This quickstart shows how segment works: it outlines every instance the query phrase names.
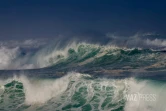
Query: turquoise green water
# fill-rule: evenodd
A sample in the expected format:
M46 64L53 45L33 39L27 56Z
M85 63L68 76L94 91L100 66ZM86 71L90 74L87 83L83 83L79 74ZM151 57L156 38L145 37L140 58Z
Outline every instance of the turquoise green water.
M164 92L166 91L166 84L165 82L145 80L137 80L133 78L123 79L114 79L98 78L94 78L88 75L76 73L72 72L62 78L56 79L29 79L25 77L21 77L8 80L8 83L4 85L3 89L1 86L0 101L0 110L5 111L3 110L12 111L47 111L45 110L53 111L51 110L60 111L127 111L133 108L139 111L143 108L147 111L151 106L151 109L155 111L155 108L164 107L158 111L164 111L165 106L164 101L166 97ZM126 95L129 94L137 94L135 93L146 94L155 94L155 101L151 101L139 100L136 101L132 100L127 100ZM162 106L159 106L158 102L162 102L159 104ZM140 110L140 104L142 105Z
M125 100L123 98L123 92L128 88L124 85L122 89L118 89L113 85L116 85L116 81L112 80L96 79L86 76L85 77L81 75L81 77L74 77L74 75L72 75L67 79L70 79L64 92L63 92L57 96L53 96L47 101L43 103L40 103L40 101L35 102L31 101L30 102L30 106L26 101L26 91L25 91L23 83L14 80L4 85L4 90L2 94L1 93L0 106L1 110L17 110L15 111L24 110L37 110L41 111L50 110L54 110L54 109L58 111L62 110L67 111L75 111L79 110L86 111L92 111L107 110L114 109L114 111L119 111L123 109L125 104ZM116 97L116 93L117 93L119 97ZM119 92L115 92L116 89ZM57 91L53 91L54 94ZM32 89L28 89L28 90L32 90L33 88ZM49 93L44 93L47 94L51 94ZM63 84L62 86L59 87L63 87ZM78 76L78 74L75 75Z
M27 59L25 54L19 56L20 58L13 61L14 63L22 58L24 60L29 60L27 64L33 64L31 70L9 70L1 71L0 76L0 111L165 111L166 107L165 101L166 97L165 93L166 89L165 80L166 59L165 52L148 49L142 49L134 48L134 49L95 45L89 44L78 44L75 46L71 46L64 49L60 49L48 51L42 50L35 54L30 55L30 58ZM139 75L143 75L140 80ZM146 78L142 77L146 74ZM129 95L130 98L125 98ZM149 94L151 99L148 99ZM116 79L112 78L116 76ZM151 98L152 94L153 98Z

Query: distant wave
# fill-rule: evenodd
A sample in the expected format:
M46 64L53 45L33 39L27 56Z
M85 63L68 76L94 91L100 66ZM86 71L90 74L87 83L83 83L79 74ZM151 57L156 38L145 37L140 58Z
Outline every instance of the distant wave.
M63 65L64 67L71 66L91 66L92 63L93 65L94 66L104 66L113 64L117 66L118 67L123 66L136 67L150 65L158 64L158 67L165 63L166 60L164 51L162 50L143 49L139 48L131 48L121 47L106 45L99 45L84 43L74 43L73 41L73 43L62 48L52 47L48 47L35 51L31 50L27 51L18 47L14 48L10 48L2 47L0 49L0 57L1 55L0 64L0 69L30 69L47 67L54 66ZM137 66L133 66L135 62L137 62Z
M113 35L109 34L106 36L110 38L109 44L102 45L94 43L90 43L81 41L71 41L67 42L59 41L61 42L56 41L52 41L51 44L43 40L27 40L20 42L18 41L0 42L0 70L17 69L32 69L48 67L61 67L62 66L67 68L78 67L97 67L104 68L108 66L112 67L114 69L120 67L124 68L128 67L128 69L132 69L144 67L147 69L157 68L164 69L166 60L165 55L166 40L160 38L156 38L155 39L155 35L147 33L149 34L137 34L128 38L124 37L120 37ZM146 38L150 36L154 36L153 38Z

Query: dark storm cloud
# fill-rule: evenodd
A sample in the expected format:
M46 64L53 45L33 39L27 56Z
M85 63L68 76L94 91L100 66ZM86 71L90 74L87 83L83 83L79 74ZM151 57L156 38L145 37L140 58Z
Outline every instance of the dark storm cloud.
M146 1L140 0L136 1L130 0L126 1L122 0L25 0L27 1L21 0L2 0L0 3L0 39L17 39L40 38L55 38L60 36L58 35L62 35L66 37L79 37L79 39L85 39L91 41L99 41L106 42L108 38L104 36L107 32L111 32L126 35L132 35L138 31L147 32L155 32L163 34L166 34L166 19L165 10L166 12L165 2L160 0L156 1L157 0Z

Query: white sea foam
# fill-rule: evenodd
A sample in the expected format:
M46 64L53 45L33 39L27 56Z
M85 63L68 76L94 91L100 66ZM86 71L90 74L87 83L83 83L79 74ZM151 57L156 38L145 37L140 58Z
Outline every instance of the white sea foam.
M0 41L0 69L28 69L35 68L35 64L32 62L31 61L32 56L33 58L34 53L37 53L32 51L37 48L38 48L43 45L45 45L45 41L44 43L43 40L34 40L30 39L32 40L18 41L13 41L15 40L7 41ZM28 48L28 52L27 50Z
M26 100L25 101L26 104L31 104L44 103L51 99L52 98L57 96L64 92L67 88L69 81L68 76L64 76L66 77L63 77L59 79L53 81L47 80L30 82L27 78L23 77L20 78L24 86L25 96Z
M18 47L10 49L5 47L0 47L0 69L4 69L9 68L12 63L12 62L17 56L18 51Z
M13 41L8 43L9 45L8 47L6 42L4 44L0 42L0 57L1 55L0 62L0 69L30 69L41 68L51 66L56 64L60 61L66 60L70 55L69 52L70 49L74 50L78 55L77 59L80 60L90 53L95 49L95 50L100 49L100 51L94 56L90 58L85 59L85 61L83 61L78 65L83 65L92 62L95 58L99 58L103 56L112 50L111 54L116 55L117 55L121 52L115 51L113 53L113 50L121 49L124 50L133 50L133 46L132 48L127 48L128 45L134 46L138 45L147 46L160 46L165 47L165 43L166 44L164 39L157 39L153 40L149 39L145 39L145 40L139 37L139 34L136 35L126 40L119 41L119 39L113 43L112 41L110 44L104 45L85 43L86 42L78 43L73 41L63 46L59 46L60 43L52 44L47 46L43 48L40 47L39 49L35 50L34 51L34 47L39 46L44 44L44 42L42 42L35 40L28 40L21 42L23 43ZM83 45L85 49L86 54L79 55L78 53L78 49L80 45ZM117 44L116 43L117 42L125 42L125 44L122 43L121 45ZM138 44L134 42L137 40ZM83 50L85 50L84 49L80 49ZM114 38L115 39L118 37Z
M65 76L61 78L57 79L36 79L28 78L24 76L16 77L16 76L7 80L1 80L0 82L1 86L1 90L4 84L9 83L14 80L20 81L23 84L25 96L25 103L23 104L32 105L31 109L32 108L36 108L41 106L45 104L49 101L50 101L47 106L42 107L49 110L53 110L52 109L48 109L54 107L51 105L55 105L57 111L58 110L62 110L62 108L69 104L73 104L74 105L79 103L80 99L85 99L86 101L85 105L86 104L90 104L92 110L96 110L96 108L101 111L110 110L112 110L124 105L125 107L125 111L157 111L155 110L161 111L165 111L166 106L164 102L166 98L165 93L166 89L166 85L162 83L157 83L156 81L142 80L137 80L133 78L123 79L106 79L102 78L90 79L85 79L87 78L91 77L91 76L74 72L70 72ZM138 97L135 102L135 100L127 100L123 105L123 99L125 99L125 95L130 94L138 94L138 93L143 95L144 94L154 94L156 95L154 100L152 101L146 100L145 97L138 100ZM72 107L71 110L75 111L80 110L81 107L77 108ZM75 94L77 93L77 95L79 91L80 97L79 95L78 98L73 99L73 97L77 97ZM56 106L60 101L61 105L60 106ZM98 104L98 107L95 107L94 104ZM54 104L50 104L51 100ZM107 101L105 104L103 101ZM113 106L108 106L111 104ZM63 97L63 99L60 98ZM93 98L95 97L96 99Z
M20 78L22 83L23 83L25 90L24 88L25 94L25 99L26 97L25 103L28 104L33 104L44 103L51 99L52 98L58 96L66 90L69 83L69 76L66 76L59 79L53 80L45 80L39 81L41 80L35 81L29 81L26 77L22 77Z
M147 39L146 41L147 45L157 46L160 47L166 47L166 40L162 39L157 39L157 38L153 40Z
M164 100L165 101L166 99L165 93L166 89L166 84L160 83L159 83L156 81L150 81L146 80L142 81L137 81L134 79L130 79L129 84L130 89L128 93L130 96L126 102L125 109L125 111L165 111L166 108ZM134 97L132 98L131 99L131 94Z
M9 83L14 80L23 83L24 90L25 96L25 104L32 104L30 105L44 103L53 98L54 97L56 97L63 93L67 88L71 80L77 79L82 75L78 73L70 73L65 76L58 79L33 79L27 78L27 77L23 75L18 77L16 76L13 77L6 80L0 80L0 88L3 89L5 84Z

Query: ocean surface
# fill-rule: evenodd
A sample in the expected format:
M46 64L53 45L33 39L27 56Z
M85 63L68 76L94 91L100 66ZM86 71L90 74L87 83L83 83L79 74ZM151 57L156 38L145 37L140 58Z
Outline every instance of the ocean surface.
M163 47L157 48L137 47L129 47L110 45L104 45L82 42L73 42L64 46L55 44L49 45L43 45L40 47L23 47L19 46L11 47L1 44L0 51L0 111L166 111L166 53ZM163 46L164 42L159 41L147 41L150 44L156 45L159 42ZM31 41L26 41L26 44L31 44Z

